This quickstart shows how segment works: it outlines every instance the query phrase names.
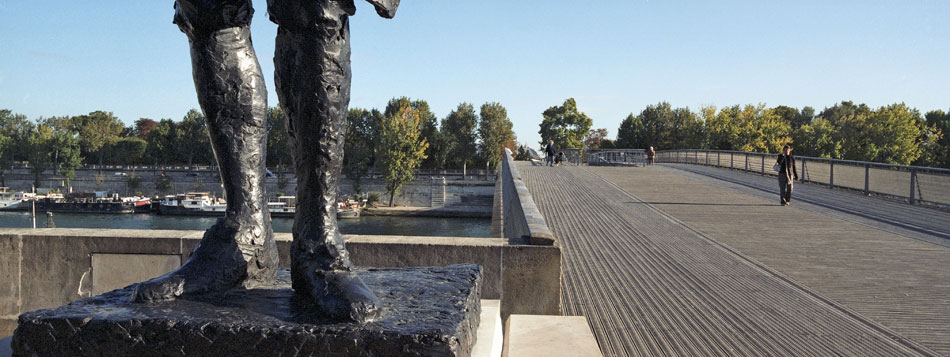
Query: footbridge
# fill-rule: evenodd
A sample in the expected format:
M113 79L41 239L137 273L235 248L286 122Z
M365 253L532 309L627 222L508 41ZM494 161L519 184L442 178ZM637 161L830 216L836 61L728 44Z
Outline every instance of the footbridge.
M950 200L950 172L923 168L875 166L865 163L802 159L799 173L805 181L796 185L791 206L780 206L770 156L747 153L684 151L658 153L656 166L603 166L569 165L550 167L524 162L503 161L517 172L516 185L523 186L522 202L532 200L526 236L551 241L562 250L561 314L585 316L604 355L612 356L744 355L749 356L890 356L913 355L950 356Z

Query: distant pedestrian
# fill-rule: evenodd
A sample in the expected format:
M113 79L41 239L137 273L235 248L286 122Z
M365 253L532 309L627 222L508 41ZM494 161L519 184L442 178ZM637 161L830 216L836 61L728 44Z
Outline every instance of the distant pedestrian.
M794 181L799 181L794 157L791 154L792 149L790 145L785 145L781 154L778 156L776 164L780 166L778 174L780 190L780 205L787 206L790 204Z
M547 166L554 166L555 162L555 158L557 155L557 150L555 146L554 147L554 142L553 140L549 140L549 142L545 149L545 151L547 158Z
M654 165L654 161L655 157L656 154L653 146L649 146L649 148L647 152L647 159L648 165Z

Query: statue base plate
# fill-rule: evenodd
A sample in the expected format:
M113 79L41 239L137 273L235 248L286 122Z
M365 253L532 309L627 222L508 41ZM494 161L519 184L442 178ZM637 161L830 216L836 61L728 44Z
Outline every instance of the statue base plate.
M442 267L381 268L357 269L358 274L381 301L383 312L381 320L365 324L328 322L311 309L305 299L291 291L289 270L280 271L276 284L249 289L237 288L225 292L152 303L128 303L133 286L74 302L58 308L21 314L12 342L13 354L22 355L297 355L347 356L379 355L384 356L467 356L471 351L479 321L481 266L467 264Z

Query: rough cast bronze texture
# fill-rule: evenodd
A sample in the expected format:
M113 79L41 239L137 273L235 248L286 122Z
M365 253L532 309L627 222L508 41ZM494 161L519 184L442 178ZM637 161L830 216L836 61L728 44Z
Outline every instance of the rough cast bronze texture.
M195 85L200 105L205 116L227 199L226 216L209 229L188 261L177 270L139 285L131 295L132 302L158 301L225 290L235 286L251 287L272 282L277 265L277 254L265 201L264 176L266 133L266 92L260 67L253 49L249 27L254 11L250 0L176 0L174 21L189 39ZM345 124L350 92L350 45L348 19L356 11L353 0L268 0L268 12L272 21L278 24L275 55L275 80L281 107L287 121L297 178L297 202L291 254L292 288L324 315L339 321L370 322L380 317L379 300L350 268L350 262L336 221L338 182L342 165ZM381 17L393 18L400 0L369 0Z
M190 298L146 303L128 303L132 286L78 301L55 309L35 311L21 315L12 343L15 355L230 355L410 356L466 356L470 353L479 321L480 305L481 266L475 265L452 265L445 267L391 268L357 270L358 275L381 300L382 316L378 321L362 324L329 322L290 289L289 273L286 269L278 273L277 284L250 289L236 288L222 293Z

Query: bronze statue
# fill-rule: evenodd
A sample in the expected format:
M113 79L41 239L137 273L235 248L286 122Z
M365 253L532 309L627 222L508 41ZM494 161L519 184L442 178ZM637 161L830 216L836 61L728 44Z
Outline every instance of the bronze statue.
M199 245L185 264L177 270L138 285L131 298L138 302L173 299L180 296L220 291L243 285L248 287L273 281L278 266L278 257L266 205L264 182L266 131L265 126L266 92L262 75L252 44L249 25L254 11L250 0L175 0L175 22L189 38L194 79L200 105L207 119L212 144L227 198L227 215L207 230ZM350 263L336 220L337 181L340 175L351 77L348 17L355 13L354 0L267 0L269 17L278 25L275 56L275 79L280 104L288 122L297 178L297 203L291 254L292 287L296 293L311 298L318 310L335 319L362 322L371 321L379 317L379 300L350 269ZM369 0L381 17L393 18L400 0Z

